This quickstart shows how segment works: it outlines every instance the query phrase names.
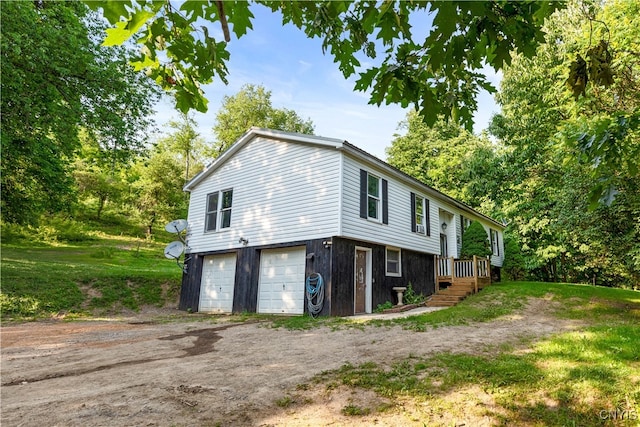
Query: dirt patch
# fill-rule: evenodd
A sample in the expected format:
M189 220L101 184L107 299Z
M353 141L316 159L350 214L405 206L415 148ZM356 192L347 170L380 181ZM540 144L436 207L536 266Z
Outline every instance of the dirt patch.
M549 315L549 301L534 300L518 314L487 323L429 329L425 332L406 331L399 327L366 327L331 331L327 327L298 332L269 328L262 324L212 324L206 321L156 323L142 316L116 321L69 322L44 322L2 326L1 425L55 425L78 426L121 425L375 425L420 425L424 422L449 425L459 421L426 412L419 402L393 401L366 391L337 386L331 389L310 383L311 378L327 370L337 369L346 363L357 364L371 361L385 366L410 356L425 357L443 351L485 354L504 344L517 345L525 339L535 339L574 328L578 324ZM491 421L471 410L460 414L466 425L489 425ZM479 398L479 404L491 405Z

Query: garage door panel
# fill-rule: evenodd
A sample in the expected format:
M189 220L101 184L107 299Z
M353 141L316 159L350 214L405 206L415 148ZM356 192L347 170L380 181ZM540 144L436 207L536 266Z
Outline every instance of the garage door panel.
M201 285L199 311L208 312L231 312L233 307L233 301L235 284L236 254L221 255L209 256L204 258Z
M261 252L258 306L258 312L263 313L303 314L304 310L304 295L305 261L306 251L305 246L287 249L265 250Z

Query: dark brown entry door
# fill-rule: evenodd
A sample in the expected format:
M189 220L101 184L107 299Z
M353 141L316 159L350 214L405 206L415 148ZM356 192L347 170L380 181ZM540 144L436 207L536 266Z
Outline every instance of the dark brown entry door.
M355 274L355 313L366 313L366 290L367 276L366 278L367 270L367 251L358 249L356 249Z

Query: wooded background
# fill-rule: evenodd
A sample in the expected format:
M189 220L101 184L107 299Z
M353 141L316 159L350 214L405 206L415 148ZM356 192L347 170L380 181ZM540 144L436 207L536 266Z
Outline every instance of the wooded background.
M390 164L484 213L507 223L504 275L509 278L592 283L605 286L640 287L640 4L627 1L592 2L575 1L566 3L524 2L510 3L458 2L431 3L436 34L411 46L396 42L394 37L411 35L407 28L397 26L409 5L393 2L384 10L373 2L313 2L298 10L279 10L310 37L325 37L327 47L343 46L332 52L346 77L353 69L354 46L373 49L367 40L382 31L389 54L379 68L363 72L355 90L372 90L372 103L391 102L420 107L409 113L387 151ZM178 97L187 88L166 79L172 76L151 66L136 71L129 63L140 59L137 47L124 42L103 44L106 29L118 22L141 21L130 33L149 31L156 17L176 10L155 3L157 15L132 13L126 21L127 10L92 10L81 2L1 2L2 26L2 162L1 166L3 243L12 236L37 234L42 227L77 227L122 224L124 230L138 229L152 237L155 229L169 220L185 216L188 200L181 185L197 173L252 125L313 134L313 118L302 118L293 110L274 108L268 88L248 83L234 96L226 97L220 110L212 115L212 135L199 135L189 109L200 104L179 97L180 119L160 125L152 121L153 111L163 87ZM497 97L502 110L492 119L489 131L476 136L467 130L478 88L486 86L484 80L464 80L475 68L446 72L460 57L446 53L450 43L459 43L471 65L485 61L504 71ZM411 85L424 77L426 82L458 82L455 92L431 88L441 104L451 94L454 103L429 110L421 107L429 88ZM311 15L321 10L328 26L323 34L311 32ZM356 31L355 20L344 20L344 15L366 14L365 26ZM239 20L240 12L227 2L227 12ZM483 21L474 6L495 19ZM506 36L512 44L497 43ZM186 67L178 77L190 76ZM400 20L387 20L390 13Z

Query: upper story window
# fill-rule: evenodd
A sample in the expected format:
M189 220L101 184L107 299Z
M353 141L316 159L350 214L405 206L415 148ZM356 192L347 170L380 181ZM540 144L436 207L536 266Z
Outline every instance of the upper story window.
M371 174L364 170L360 170L360 217L383 223L388 225L388 181L375 175Z
M430 221L429 200L421 196L411 193L412 228L412 232L429 236L430 234Z
M493 255L498 256L500 255L499 246L499 236L498 231L494 230L495 229L490 229L490 234L491 246Z
M386 247L386 275L390 276L401 277L401 250L396 248Z
M218 231L230 227L232 206L233 190L229 189L208 194L207 199L205 225L205 231Z
M381 216L381 189L380 178L374 175L368 174L367 187L367 208L368 206L367 214L370 219L380 220Z

